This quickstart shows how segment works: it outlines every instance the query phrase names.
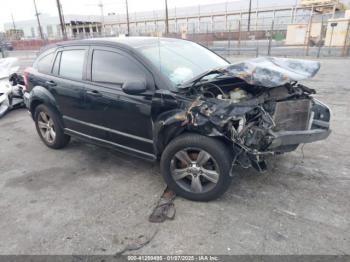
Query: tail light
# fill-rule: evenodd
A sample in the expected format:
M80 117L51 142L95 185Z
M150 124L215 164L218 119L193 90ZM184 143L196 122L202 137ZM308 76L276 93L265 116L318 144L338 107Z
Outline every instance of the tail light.
M25 85L23 89L23 91L28 91L29 89L29 73L26 68L23 73L23 80Z

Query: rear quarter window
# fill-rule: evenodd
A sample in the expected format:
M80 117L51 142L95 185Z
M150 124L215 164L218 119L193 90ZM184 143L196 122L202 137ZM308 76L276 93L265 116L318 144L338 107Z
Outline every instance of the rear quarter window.
M51 73L54 56L55 52L50 52L52 53L49 53L40 57L36 63L36 67L37 69L40 73L49 74Z

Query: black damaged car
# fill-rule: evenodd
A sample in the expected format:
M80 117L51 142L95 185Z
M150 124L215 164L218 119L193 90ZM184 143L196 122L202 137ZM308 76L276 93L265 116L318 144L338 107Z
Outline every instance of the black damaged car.
M328 107L313 97L315 90L300 84L300 80L313 77L320 68L319 62L279 58L258 58L233 64L207 49L190 41L166 38L129 37L82 40L49 45L41 51L32 68L27 68L24 73L25 89L25 102L34 120L39 136L48 147L56 149L66 147L71 136L111 148L152 161L160 160L161 172L168 186L179 195L192 200L205 201L215 199L225 192L235 174L235 166L252 167L260 171L266 170L265 156L294 151L301 143L309 143L327 138L329 134L330 111Z

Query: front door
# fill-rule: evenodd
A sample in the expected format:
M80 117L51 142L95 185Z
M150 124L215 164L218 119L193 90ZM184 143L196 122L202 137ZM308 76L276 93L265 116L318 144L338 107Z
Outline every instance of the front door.
M95 47L90 49L89 60L89 70L88 77L91 82L86 85L86 93L85 97L87 114L89 115L89 123L97 129L106 131L106 139L110 142L118 145L123 149L138 154L146 154L146 157L154 158L151 111L152 98L154 91L154 82L152 76L141 63L131 56L118 49L102 47ZM147 91L141 94L133 95L124 93L122 89L123 84L127 81L134 81L136 80L145 81L147 84Z

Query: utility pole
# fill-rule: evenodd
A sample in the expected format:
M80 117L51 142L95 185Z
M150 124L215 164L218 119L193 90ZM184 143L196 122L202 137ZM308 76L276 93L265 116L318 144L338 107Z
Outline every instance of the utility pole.
M11 15L12 19L14 34L17 41L17 34L16 27L14 19L12 12Z
M11 12L12 21L13 25L13 29L16 30L16 27L13 15Z
M105 34L104 25L104 11L103 6L104 8L102 0L100 0L98 6L100 7L101 19L101 33L104 37Z
M39 15L40 15L37 10L36 2L37 1L33 0L35 9L35 16L36 14L39 30L40 36L43 41L44 39L44 38L40 22Z
M250 27L251 13L251 2L253 1L249 0L249 4L248 19L248 32L250 32Z
M125 2L126 6L126 11L127 25L127 36L128 36L130 35L130 31L129 18L128 4L128 0L124 0L127 2Z
M57 5L59 17L60 23L62 34L63 39L66 40L67 38L66 30L63 14L62 7L60 3L60 0L57 0Z
M14 32L13 32L15 36L16 41L17 39L17 34L16 27L14 19L12 12L11 15L13 27Z
M165 34L168 35L169 31L168 15L168 9L167 0L165 0Z

